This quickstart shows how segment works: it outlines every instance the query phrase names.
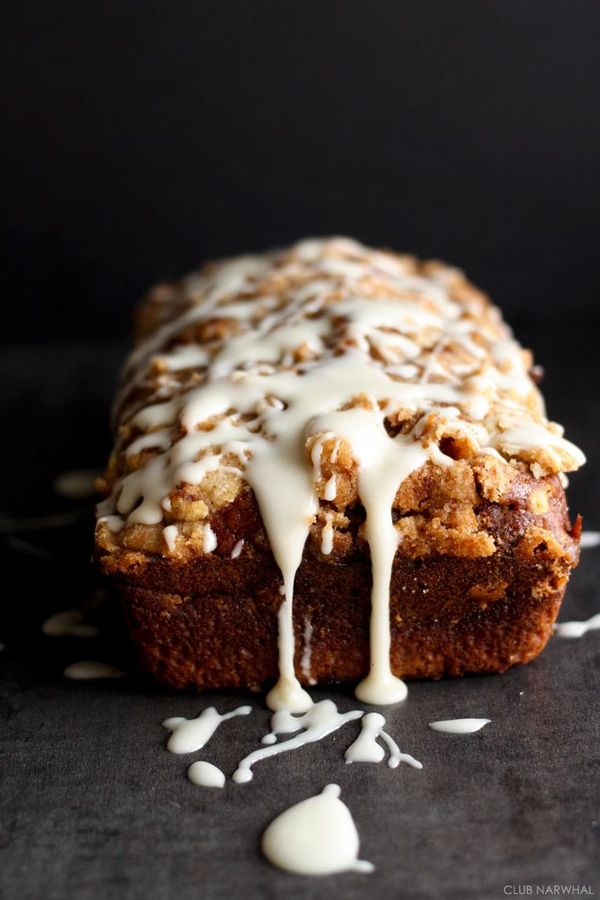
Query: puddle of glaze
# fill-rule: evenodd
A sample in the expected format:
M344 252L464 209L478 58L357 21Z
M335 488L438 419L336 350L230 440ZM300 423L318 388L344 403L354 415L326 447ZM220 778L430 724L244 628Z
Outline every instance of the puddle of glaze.
M291 873L309 876L328 875L348 871L368 873L373 871L374 867L371 863L358 859L359 845L359 836L350 812L339 798L341 788L333 783L325 787L321 794L309 798L289 808L272 821L264 833L262 841L262 850L267 859L275 866Z

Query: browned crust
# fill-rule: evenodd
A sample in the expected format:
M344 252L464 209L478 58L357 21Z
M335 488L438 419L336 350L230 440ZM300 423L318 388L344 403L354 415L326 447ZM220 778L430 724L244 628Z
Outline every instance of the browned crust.
M516 664L529 662L543 649L550 636L565 589L567 569L551 564L521 563L498 554L490 559L459 561L445 557L425 561L397 558L394 570L391 598L392 645L391 660L393 672L403 678L428 678L503 671ZM138 647L141 664L158 680L174 688L248 688L258 690L277 676L277 610L281 599L272 572L267 578L254 566L240 573L233 564L222 564L224 581L229 579L229 591L181 595L123 584L122 598L132 634ZM295 600L296 672L302 683L308 681L301 665L306 623L312 628L310 678L318 683L355 681L367 674L369 661L369 566L312 561L303 563L298 574Z
M564 492L557 478L549 478L549 510L541 517L521 502L502 505L482 499L477 509L499 549L487 557L461 558L441 554L415 557L398 551L391 584L392 668L400 677L436 678L480 672L498 672L532 659L543 649L553 629L570 571L578 559L579 520L570 528ZM219 543L216 552L178 563L171 559L133 552L100 556L100 564L117 580L126 614L143 666L160 681L176 688L261 687L277 675L277 612L280 602L281 577L269 549L253 495L247 490L213 520ZM355 681L366 674L369 660L370 566L367 547L360 538L359 514L350 532L352 546L327 558L320 553L318 540L309 541L297 576L294 603L297 673L302 682L308 680L301 664L306 624L312 628L310 678L318 682ZM246 539L239 559L227 558L240 534Z
M569 524L564 491L556 475L537 479L521 464L496 463L487 457L473 463L459 460L450 468L441 469L428 463L408 478L399 488L392 512L404 555L416 558L439 555L474 558L512 549L527 531L542 532L553 546L553 553L560 555L569 544ZM102 569L108 574L137 579L141 587L148 578L152 587L158 577L166 591L188 592L205 582L205 573L211 570L214 560L228 559L238 541L244 540L243 558L250 554L270 557L268 540L252 490L246 485L230 502L214 509L208 520L217 538L217 548L209 554L203 551L203 523L182 523L185 539L175 552L167 552L162 526L131 525L126 535L113 535L105 523L98 524L95 549ZM346 506L338 500L331 503L323 502L310 532L305 554L321 556L320 549L323 523L327 513L333 516L333 559L351 561L355 555L368 552L363 532L364 510L354 493L353 502ZM197 544L193 540L195 532L199 537Z

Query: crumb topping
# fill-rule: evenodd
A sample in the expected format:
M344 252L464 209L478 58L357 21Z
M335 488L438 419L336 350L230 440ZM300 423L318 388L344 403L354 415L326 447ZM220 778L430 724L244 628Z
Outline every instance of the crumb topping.
M250 487L260 496L257 472L278 445L299 478L309 481L313 499L299 511L325 551L332 552L352 508L361 503L361 473L368 467L369 441L386 439L397 453L398 479L391 497L397 535L408 553L462 551L456 555L485 556L495 551L494 539L483 530L474 510L479 498L503 503L520 473L542 482L529 499L533 513L542 517L548 508L544 477L573 470L585 462L581 451L563 438L562 427L546 420L543 400L531 376L533 357L516 342L494 305L455 268L381 250L372 250L346 238L304 241L284 250L212 263L175 285L159 285L149 295L138 317L139 341L126 365L116 409L118 439L101 486L107 496L99 510L99 546L174 555L217 551L218 543L209 525L215 514ZM276 486L281 504L286 503L286 483Z

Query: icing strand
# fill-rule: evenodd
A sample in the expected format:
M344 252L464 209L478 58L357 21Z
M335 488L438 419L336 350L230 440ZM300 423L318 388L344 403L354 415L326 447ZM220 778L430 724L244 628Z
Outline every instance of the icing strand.
M276 711L271 720L272 731L263 738L263 743L271 745L254 751L241 760L233 776L234 783L244 783L250 781L253 776L252 768L257 762L301 747L320 740L338 729L348 722L360 718L364 713L360 710L354 710L344 713L339 713L334 702L330 700L324 700L314 704L304 715L296 716L285 710ZM301 730L302 733L280 744L275 743L279 734L290 734Z
M225 786L225 775L217 766L205 761L197 761L190 766L188 770L188 779L194 784L200 786L222 788Z
M555 623L554 628L554 633L558 636L564 638L579 638L591 631L600 629L600 613L593 615L590 619L583 621L575 621Z
M311 685L316 683L311 673L312 642L313 627L311 621L306 618L303 633L303 650L300 665L301 671L304 678Z
M423 765L412 756L401 752L396 742L383 729L385 725L385 719L380 713L368 713L363 716L361 723L361 733L345 752L345 763L364 762L380 763L384 758L385 750L377 741L378 737L382 739L389 749L388 765L391 769L397 768L400 762L404 762L414 768L421 769Z

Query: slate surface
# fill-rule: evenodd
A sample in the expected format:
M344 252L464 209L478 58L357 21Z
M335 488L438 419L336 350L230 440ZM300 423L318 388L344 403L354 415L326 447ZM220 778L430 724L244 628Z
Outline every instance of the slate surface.
M101 466L107 447L106 412L122 347L73 344L5 350L0 361L4 457L0 535L4 591L0 609L1 731L0 896L5 900L204 898L499 898L575 886L600 894L598 835L600 830L598 692L600 677L600 632L575 641L554 639L535 664L495 677L411 684L408 701L388 711L388 729L404 749L424 762L424 770L343 764L342 753L359 729L354 722L321 743L257 766L253 783L213 792L190 785L184 776L190 760L206 757L229 772L267 729L268 713L256 697L252 716L225 723L205 751L188 758L167 754L161 720L172 715L194 716L210 702L225 710L240 702L240 695L179 695L153 687L137 674L122 681L75 683L61 677L64 665L83 658L124 659L129 648L105 608L92 613L104 622L104 636L96 641L41 636L40 624L48 613L84 603L97 587L89 566L91 519L90 505L57 499L50 488L54 474L76 467ZM551 413L588 452L589 466L572 480L571 509L585 513L587 528L600 530L597 439L600 404L597 326L561 330L521 329L520 336L534 346L547 371L545 390ZM377 865L373 876L350 874L307 881L278 872L262 859L258 850L261 831L276 814L333 781L339 784L361 834L361 856ZM600 610L600 549L586 551L571 584L562 618L586 617ZM479 734L463 737L436 734L426 727L430 720L457 716L487 716L493 722ZM59 511L72 513L76 520L63 529L28 531L6 520ZM356 705L349 690L314 694L334 697L345 710Z

